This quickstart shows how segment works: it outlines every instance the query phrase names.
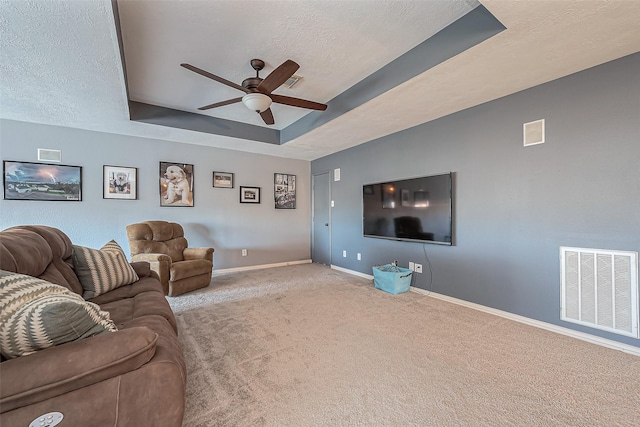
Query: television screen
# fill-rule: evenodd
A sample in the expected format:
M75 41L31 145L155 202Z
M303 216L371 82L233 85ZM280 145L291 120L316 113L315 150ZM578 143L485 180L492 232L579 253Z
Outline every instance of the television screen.
M452 173L363 185L363 233L365 237L371 237L423 242L448 245L452 245Z

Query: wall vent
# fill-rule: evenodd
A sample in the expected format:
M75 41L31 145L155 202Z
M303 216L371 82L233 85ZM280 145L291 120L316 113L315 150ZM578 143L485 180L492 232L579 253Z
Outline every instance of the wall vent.
M301 78L302 80L302 76L295 74L293 74L290 78L286 80L283 84L286 88L292 88Z
M638 253L595 249L560 247L561 277L561 319L567 321L622 335L639 338L638 321Z
M535 121L526 123L523 124L523 143L524 147L534 145L541 144L545 142L545 119Z
M61 162L61 150L45 149L38 148L37 150L38 156L38 161L48 161Z

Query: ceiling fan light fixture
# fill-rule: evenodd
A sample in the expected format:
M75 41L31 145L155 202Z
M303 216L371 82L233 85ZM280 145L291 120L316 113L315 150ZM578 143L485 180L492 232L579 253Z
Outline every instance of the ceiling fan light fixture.
M261 113L270 108L272 101L270 97L264 94L260 93L249 93L243 96L242 101L245 106L251 110L256 112Z

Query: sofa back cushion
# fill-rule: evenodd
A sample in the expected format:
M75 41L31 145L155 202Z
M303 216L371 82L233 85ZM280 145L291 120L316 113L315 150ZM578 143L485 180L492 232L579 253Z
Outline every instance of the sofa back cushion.
M172 222L160 221L148 221L140 223L126 226L130 249L131 256L139 254L150 253L159 253L168 255L173 262L184 261L183 250L188 247L188 243L184 236L184 231L181 225Z
M64 287L79 295L83 294L83 289L72 267L72 258L73 246L68 236L60 230L46 226L17 226L0 231L0 269L12 272L33 276Z

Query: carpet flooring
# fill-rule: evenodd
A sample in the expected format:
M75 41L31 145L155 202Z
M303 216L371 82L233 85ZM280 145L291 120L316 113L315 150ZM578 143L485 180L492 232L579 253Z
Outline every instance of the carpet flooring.
M640 414L640 357L598 346L412 292L394 296L375 289L371 281L314 264L301 265L214 275L211 287L169 299L177 318L188 371L185 427L214 426L637 426Z

